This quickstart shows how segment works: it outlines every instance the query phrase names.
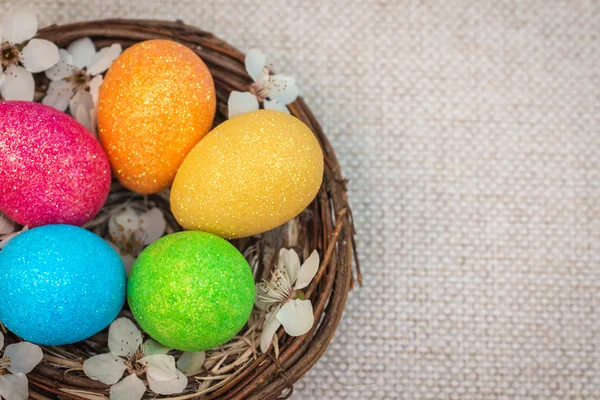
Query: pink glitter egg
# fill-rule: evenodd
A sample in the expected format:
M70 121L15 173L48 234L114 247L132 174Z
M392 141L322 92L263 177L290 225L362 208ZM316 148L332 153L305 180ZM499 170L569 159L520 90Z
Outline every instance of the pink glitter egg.
M80 124L70 116L53 108L34 102L9 101L0 103L0 210L20 224L32 227L50 224L67 224L80 226L91 220L99 211L108 196L111 180L110 166L106 155L97 139Z

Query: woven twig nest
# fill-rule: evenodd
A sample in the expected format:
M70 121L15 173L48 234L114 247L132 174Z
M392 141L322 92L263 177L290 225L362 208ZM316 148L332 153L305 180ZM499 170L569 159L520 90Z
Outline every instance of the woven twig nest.
M333 336L343 311L349 291L353 285L352 263L354 246L352 221L346 193L346 185L335 154L317 121L302 99L289 105L290 112L311 128L321 144L325 159L324 180L317 197L302 215L282 227L255 237L232 241L250 260L257 281L268 276L276 260L278 250L283 247L295 248L304 258L315 249L319 252L322 261L316 276L305 292L306 297L312 301L316 323L308 334L292 338L279 329L277 344L265 354L256 349L257 336L262 326L258 317L254 313L245 329L232 341L209 352L203 370L195 376L189 376L186 390L173 398L240 399L264 399L275 398L287 389L286 396L290 394L294 384L322 355ZM216 87L218 103L215 125L225 121L227 113L227 100L232 90L246 91L252 82L244 69L244 54L211 34L179 22L108 20L49 27L39 32L39 37L50 40L60 47L66 47L75 40L90 36L98 49L118 42L125 48L141 41L152 39L169 39L183 43L197 53L205 62L213 75ZM89 378L82 372L82 363L90 357L107 351L107 331L74 345L44 348L44 360L28 376L30 384L30 397L37 399L58 398L81 399L107 398L109 386ZM107 237L107 223L111 212L125 204L139 209L159 207L167 218L167 234L181 230L169 210L169 197L167 191L149 197L131 193L115 182L105 206L96 219L86 226L101 236ZM37 80L37 89L43 93L49 83L40 75ZM121 315L132 316L126 307ZM16 337L9 335L8 341L17 341ZM146 392L146 396L154 398L154 393Z

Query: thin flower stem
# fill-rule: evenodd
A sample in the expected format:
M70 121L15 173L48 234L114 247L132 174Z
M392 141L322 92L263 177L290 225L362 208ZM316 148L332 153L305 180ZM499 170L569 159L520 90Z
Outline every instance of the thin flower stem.
M76 369L79 370L83 369L83 364L65 359L53 356L47 354L43 354L43 359L51 363L71 367L72 369Z

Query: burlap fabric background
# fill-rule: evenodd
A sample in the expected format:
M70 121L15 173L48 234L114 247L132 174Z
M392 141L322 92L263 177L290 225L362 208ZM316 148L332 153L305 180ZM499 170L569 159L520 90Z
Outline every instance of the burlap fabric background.
M350 184L366 287L353 292L336 338L321 361L296 386L295 399L600 398L600 113L600 3L591 1L386 1L382 0L262 1L157 0L153 1L96 0L34 0L44 25L110 17L180 19L213 32L243 50L258 47L268 54L278 70L294 75L309 105L313 108L337 150ZM6 0L0 0L0 12L7 10Z

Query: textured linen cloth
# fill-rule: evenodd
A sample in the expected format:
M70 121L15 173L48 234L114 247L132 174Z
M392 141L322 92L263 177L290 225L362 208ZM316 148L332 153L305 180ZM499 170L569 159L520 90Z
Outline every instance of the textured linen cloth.
M131 18L180 19L208 30L245 51L255 47L263 49L278 71L292 74L332 141L350 184L350 197L356 221L365 288L353 291L335 339L320 362L296 385L294 399L410 399L577 398L600 399L600 52L600 2L594 1L473 1L323 0L319 1L105 0L31 0L41 16L41 25L113 17ZM7 0L0 0L0 13L8 9Z

